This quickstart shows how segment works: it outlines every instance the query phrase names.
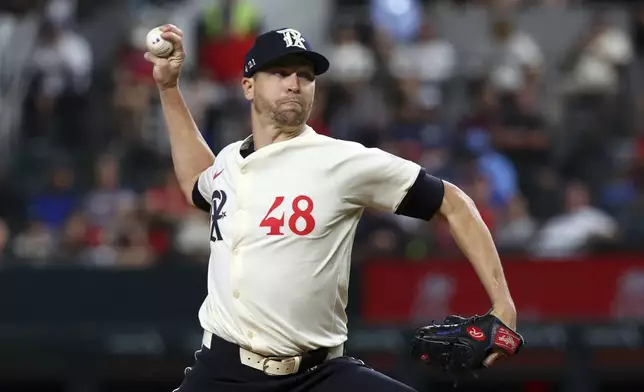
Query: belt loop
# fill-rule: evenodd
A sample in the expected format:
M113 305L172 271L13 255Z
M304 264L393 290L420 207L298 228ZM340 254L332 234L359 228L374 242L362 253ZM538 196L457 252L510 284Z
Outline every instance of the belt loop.
M204 330L204 333L202 339L202 343L206 348L211 349L213 334L208 331Z

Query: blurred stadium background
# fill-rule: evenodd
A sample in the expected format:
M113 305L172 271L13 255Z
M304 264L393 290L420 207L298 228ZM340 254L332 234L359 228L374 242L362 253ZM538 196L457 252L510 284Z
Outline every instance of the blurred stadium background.
M0 10L0 392L49 392L170 391L178 385L201 339L196 312L205 294L209 217L187 207L176 184L150 65L142 59L145 33L154 26L170 21L184 29L189 60L182 81L183 91L204 136L214 151L248 134L247 109L238 89L242 58L258 31L287 26L301 29L332 61L332 71L318 80L317 102L310 123L318 132L378 147L423 164L429 171L461 186L475 199L499 246L528 346L522 355L481 374L479 379L463 378L457 391L644 391L644 5L637 1L513 0L502 1L392 0L109 0L2 0ZM351 285L349 353L422 391L452 390L452 381L427 372L407 358L407 343L413 328L454 313L484 313L489 305L483 290L444 227L367 210L357 233Z

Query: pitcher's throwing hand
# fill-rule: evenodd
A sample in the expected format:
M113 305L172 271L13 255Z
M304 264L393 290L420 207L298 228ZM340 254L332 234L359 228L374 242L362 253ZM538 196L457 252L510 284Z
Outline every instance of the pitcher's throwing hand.
M173 25L170 24L159 27L163 31L161 37L173 43L173 49L170 55L165 58L160 58L149 52L144 53L145 59L154 64L153 77L160 89L165 89L177 86L179 77L185 58L185 52L182 39L183 33L181 29Z

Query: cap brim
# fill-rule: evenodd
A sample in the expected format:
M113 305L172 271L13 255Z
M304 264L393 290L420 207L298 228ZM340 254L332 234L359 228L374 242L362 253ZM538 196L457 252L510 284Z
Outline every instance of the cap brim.
M311 51L303 51L297 54L303 56L308 59L313 63L314 67L315 75L319 75L323 74L329 70L330 64L327 58L321 54L317 52Z
M315 75L319 75L323 74L329 70L330 64L327 58L323 55L317 52L313 51L305 50L299 51L293 51L286 53L281 54L272 58L268 60L258 68L254 73L258 72L285 57L290 55L294 55L301 56L309 60L313 65Z

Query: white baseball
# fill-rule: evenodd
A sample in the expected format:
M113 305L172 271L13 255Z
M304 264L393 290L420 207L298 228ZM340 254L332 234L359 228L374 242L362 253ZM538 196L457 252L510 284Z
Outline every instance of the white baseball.
M174 48L172 42L165 39L161 37L162 31L159 27L157 27L149 31L146 38L146 46L148 51L158 57L164 58L169 56L172 52Z

